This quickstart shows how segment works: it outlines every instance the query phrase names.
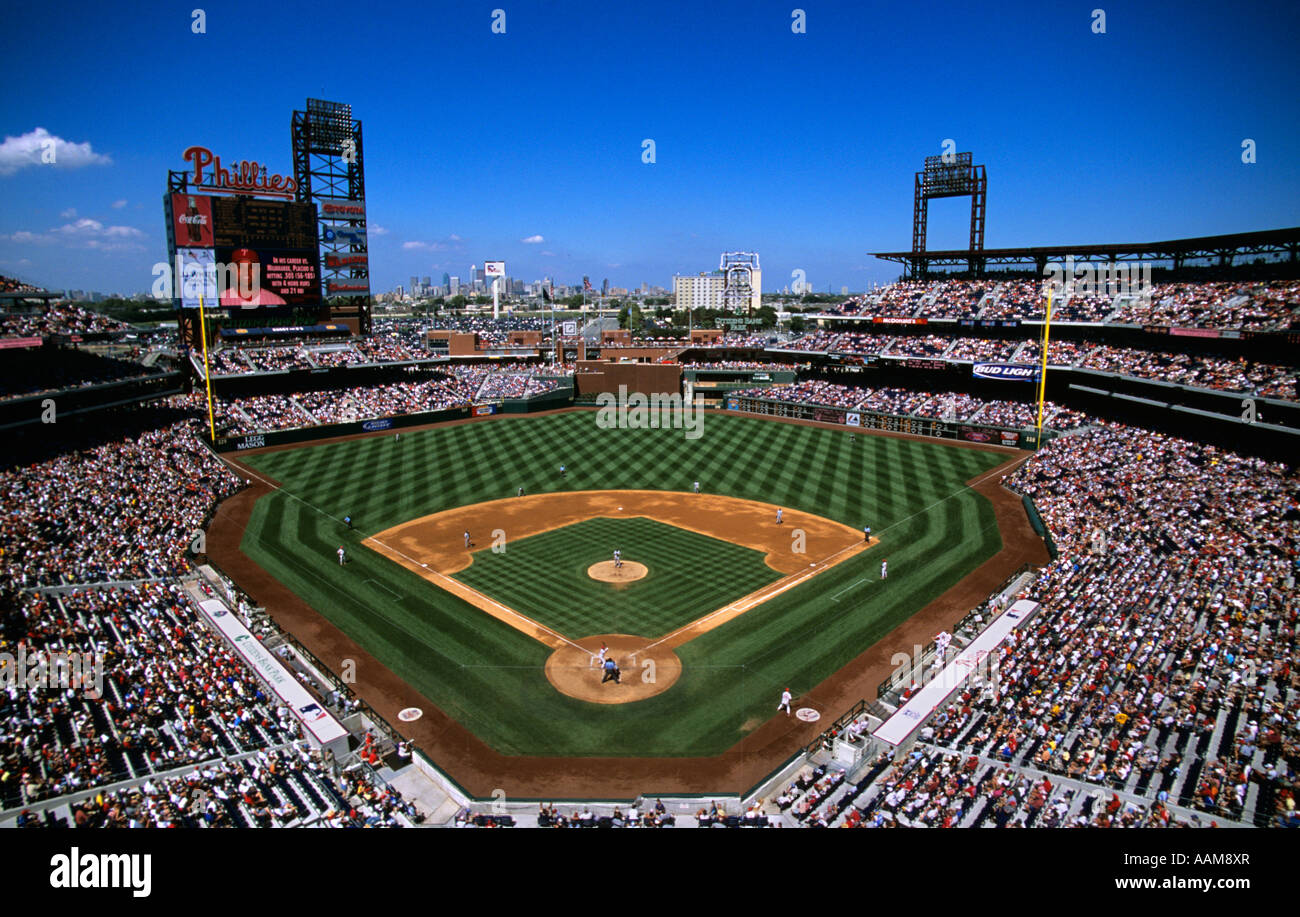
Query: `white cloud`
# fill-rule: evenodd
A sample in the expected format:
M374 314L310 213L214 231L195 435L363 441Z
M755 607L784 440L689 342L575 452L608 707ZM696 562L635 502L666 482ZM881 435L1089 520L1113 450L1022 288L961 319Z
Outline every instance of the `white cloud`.
M368 224L366 228L369 234L379 236L388 234L388 230L378 224Z
M523 244L539 244L545 241L543 235L537 234L539 235L533 235L520 240Z
M112 209L121 209L127 205L127 199L121 199L112 203Z
M45 128L37 127L32 132L16 137L7 135L0 145L0 176L11 175L26 167L48 165L58 168L77 168L97 164L102 165L111 164L111 157L94 152L90 143L74 143L51 134Z
M403 242L402 248L408 250L448 251L455 250L461 250L460 241L460 237L454 234L445 241L413 241Z
M545 250L540 253L543 256L554 257L555 253L549 250Z
M146 233L133 227L118 225L106 226L95 219L82 218L40 234L27 231L20 231L7 235L0 235L0 240L24 244L60 244L72 249L93 249L103 251L139 251L145 248L135 241L146 238Z
M60 213L60 219L72 219L76 217L77 213L76 208L68 208Z

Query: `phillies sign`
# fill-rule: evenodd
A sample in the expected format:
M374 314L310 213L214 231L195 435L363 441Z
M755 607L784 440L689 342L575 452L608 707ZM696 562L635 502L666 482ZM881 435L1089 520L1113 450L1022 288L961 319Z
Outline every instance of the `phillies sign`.
M1038 377L1040 370L1038 366L1027 364L977 363L973 367L973 375L981 378L1003 380L1032 380Z
M228 168L223 167L221 159L203 146L191 146L184 151L182 158L193 167L192 181L195 185L208 189L238 194L261 195L292 199L297 187L296 182L288 176L277 174L268 176L267 168L254 161L242 160Z

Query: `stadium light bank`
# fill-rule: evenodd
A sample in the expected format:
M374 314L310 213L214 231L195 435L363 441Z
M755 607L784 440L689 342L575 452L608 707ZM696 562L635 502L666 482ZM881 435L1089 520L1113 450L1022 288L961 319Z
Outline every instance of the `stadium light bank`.
M692 398L689 388L685 397L678 393L653 393L648 396L638 391L629 395L625 384L620 384L617 397L611 392L603 392L597 395L597 426L602 429L685 429L685 440L697 440L702 434L704 412L703 397L698 394Z

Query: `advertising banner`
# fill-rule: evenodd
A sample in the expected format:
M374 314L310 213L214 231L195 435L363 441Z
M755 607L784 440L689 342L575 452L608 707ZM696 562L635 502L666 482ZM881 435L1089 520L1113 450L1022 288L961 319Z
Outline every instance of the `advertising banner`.
M489 404L473 406L472 412L473 416L483 416L490 415L495 413L495 405Z
M813 418L815 421L828 423L841 424L845 423L845 411L836 409L822 408L814 408L813 413Z
M850 412L846 414L845 422L847 426L857 427L861 425L861 415L857 412Z
M186 248L178 250L177 257L180 267L181 308L198 309L200 305L200 295L205 308L215 308L218 303L218 292L215 262L216 258L213 249Z
M325 258L325 266L330 269L368 268L368 253L326 253Z
M505 277L505 261L489 261L485 263L485 277Z
M326 242L342 242L348 244L356 244L363 245L367 243L366 229L343 226L323 226L321 232L321 239Z
M316 198L320 220L365 220L365 201L330 197L332 198Z
M209 196L175 193L170 196L172 201L173 229L176 247L212 248L214 244L212 200Z
M1032 364L990 363L974 363L972 369L973 376L981 378L998 380L1029 381L1035 380L1039 377L1040 367Z

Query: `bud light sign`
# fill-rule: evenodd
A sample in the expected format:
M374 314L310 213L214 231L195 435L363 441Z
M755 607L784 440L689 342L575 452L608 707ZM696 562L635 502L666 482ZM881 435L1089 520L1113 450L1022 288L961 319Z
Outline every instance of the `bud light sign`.
M385 418L367 421L362 426L363 431L371 432L385 430L391 428L393 424L393 420Z
M1039 367L1031 364L991 363L976 363L973 367L973 376L981 378L1003 380L1016 380L1025 381L1036 380L1039 376Z

